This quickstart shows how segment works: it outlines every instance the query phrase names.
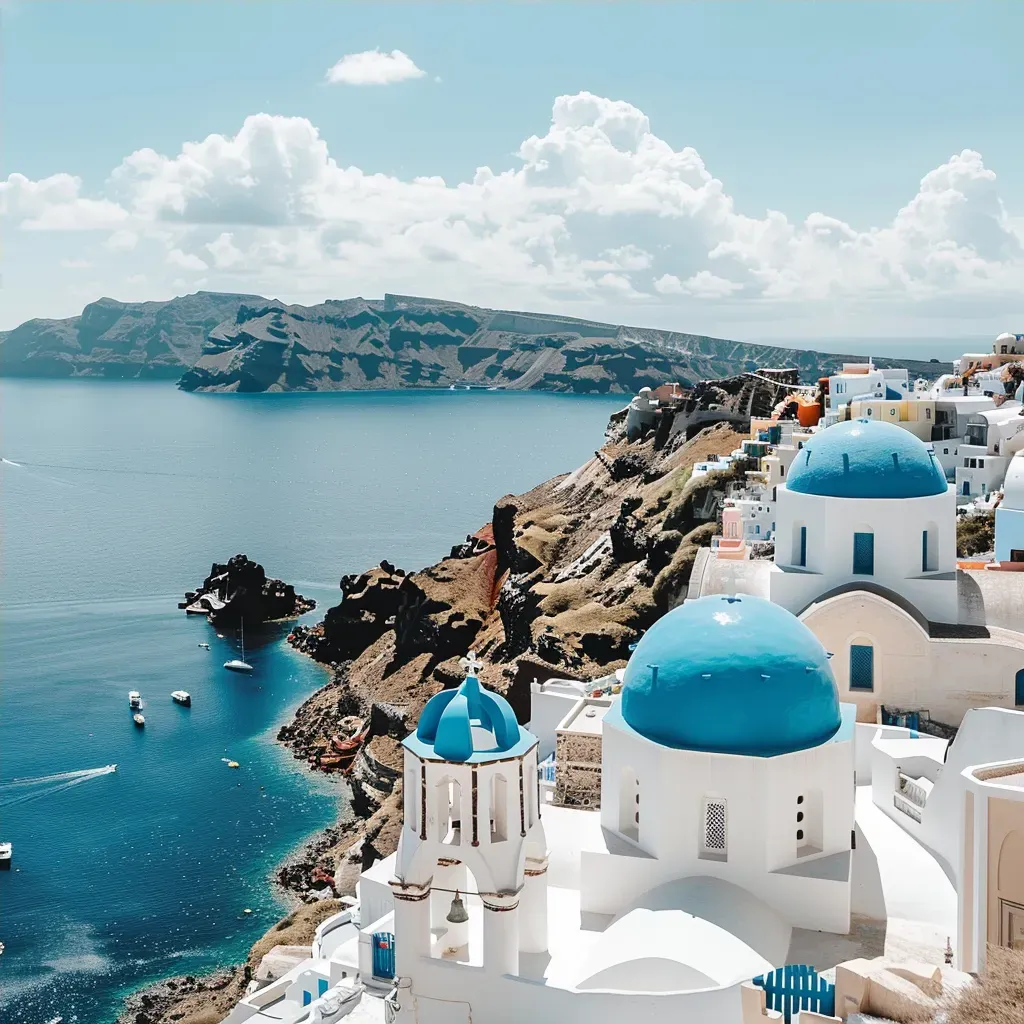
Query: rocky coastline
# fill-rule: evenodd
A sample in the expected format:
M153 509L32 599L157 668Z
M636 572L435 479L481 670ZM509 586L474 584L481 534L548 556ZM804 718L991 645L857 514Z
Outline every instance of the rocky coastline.
M252 626L296 618L316 608L315 601L297 594L293 586L278 579L268 577L263 566L251 560L244 554L237 554L225 563L213 563L210 573L197 590L187 592L177 606L188 614L205 614L211 623L218 626L236 627L247 622Z
M625 438L624 415L613 416L602 448L584 465L520 495L503 497L495 504L490 522L455 546L444 560L419 572L405 572L388 562L340 580L341 599L316 626L294 626L288 642L331 669L331 681L309 697L278 733L278 739L312 770L340 774L350 789L350 817L316 835L278 869L275 880L297 901L297 908L253 946L246 964L206 979L175 979L132 996L123 1024L216 1024L241 995L265 954L275 945L309 943L318 922L341 906L335 898L353 894L360 871L396 850L402 822L401 742L429 696L462 680L459 661L472 647L483 660L482 682L504 694L522 720L528 718L530 683L557 676L591 680L625 664L630 647L657 618L683 599L697 552L714 534L720 473L690 479L693 463L734 450L742 438L725 423L707 427L691 439L664 430L635 442ZM350 740L357 745L348 767L339 767L330 758Z

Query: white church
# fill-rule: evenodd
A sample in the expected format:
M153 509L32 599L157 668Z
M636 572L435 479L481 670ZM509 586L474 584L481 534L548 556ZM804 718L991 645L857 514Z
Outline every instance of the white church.
M700 552L687 594L691 599L712 594L746 593L766 598L795 614L834 656L831 662L842 701L856 704L858 722L884 721L883 710L914 713L955 728L969 709L981 706L1024 708L1024 574L959 570L956 561L956 495L931 449L911 433L889 423L864 419L839 423L812 435L797 454L784 483L777 488L775 561L725 560Z
M659 620L641 640L625 672L620 694L601 699L569 697L557 739L565 746L554 770L577 775L577 799L551 801L537 784L541 738L520 726L505 699L481 686L471 661L462 687L433 696L405 745L405 822L393 871L395 974L392 1013L401 1022L554 1020L564 1016L610 1023L639 1012L652 1020L713 1024L742 1020L740 984L792 961L791 950L819 931L844 935L850 930L854 792L854 707L840 704L827 653L811 632L787 611L759 598L714 596L684 605ZM537 690L534 704L559 697Z

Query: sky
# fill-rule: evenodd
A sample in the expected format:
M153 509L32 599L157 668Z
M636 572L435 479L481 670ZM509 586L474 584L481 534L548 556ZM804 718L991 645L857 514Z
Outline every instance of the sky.
M297 303L395 292L753 340L843 338L990 338L1024 324L1024 111L1015 75L1024 28L1024 4L1001 2L502 3L376 3L245 0L0 1L4 109L0 180L3 255L0 330L34 317L65 317L103 295L134 302L205 290L253 292Z

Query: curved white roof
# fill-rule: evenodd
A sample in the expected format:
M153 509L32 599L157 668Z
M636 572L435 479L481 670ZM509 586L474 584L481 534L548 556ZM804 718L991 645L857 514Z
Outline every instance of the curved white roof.
M708 877L690 877L667 883L642 895L634 906L614 920L591 951L576 988L642 992L690 991L734 986L785 962L791 936L791 926L774 910L742 888L721 880Z
M1006 471L1003 488L1003 498L1000 504L1000 508L1014 509L1024 511L1024 453L1019 453L1011 459Z

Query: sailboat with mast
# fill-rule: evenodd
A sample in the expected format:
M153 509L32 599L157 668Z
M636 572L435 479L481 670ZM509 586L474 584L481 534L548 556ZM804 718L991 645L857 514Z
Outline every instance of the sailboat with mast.
M244 642L244 617L240 623L241 657L226 661L223 666L226 670L245 673L251 673L254 667L245 661Z

